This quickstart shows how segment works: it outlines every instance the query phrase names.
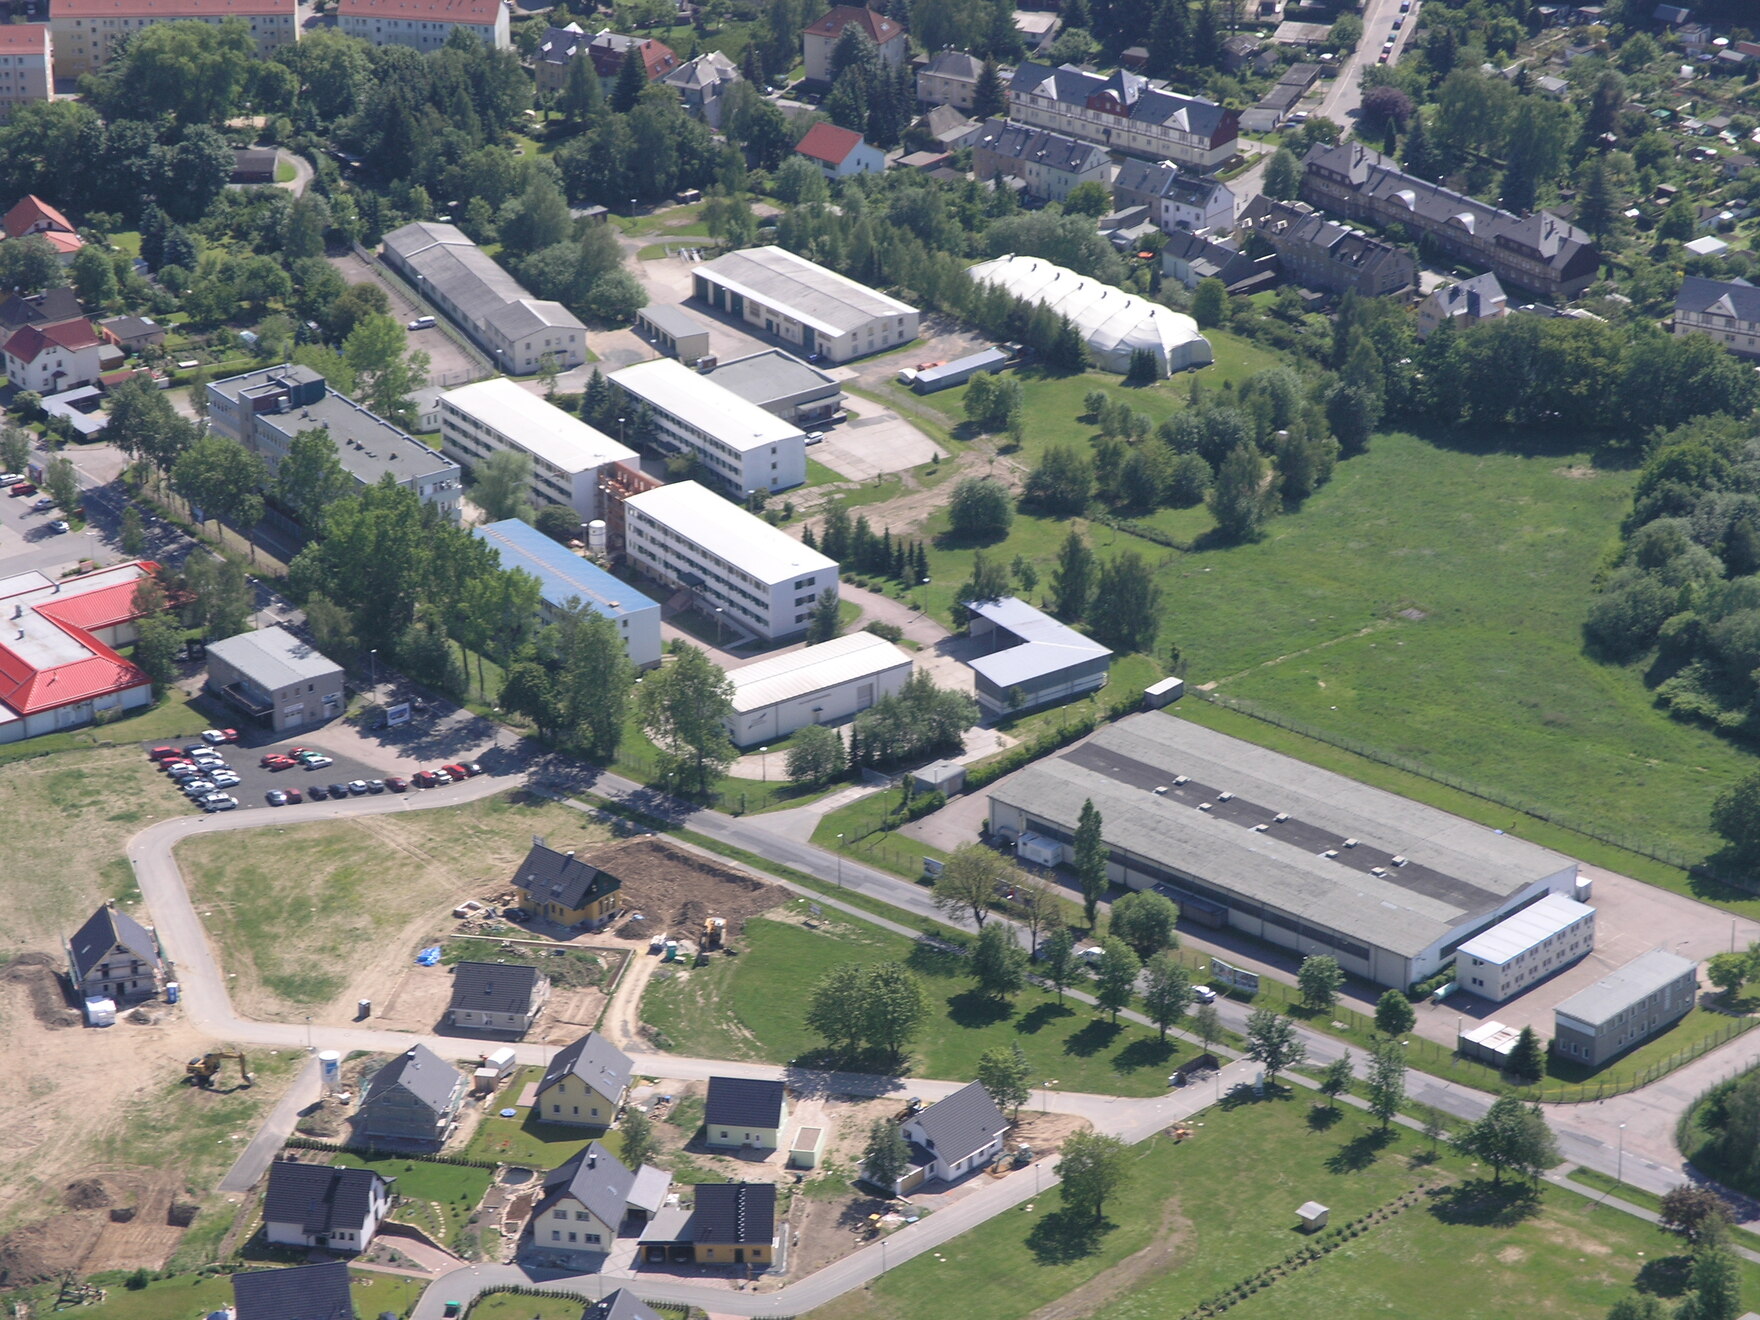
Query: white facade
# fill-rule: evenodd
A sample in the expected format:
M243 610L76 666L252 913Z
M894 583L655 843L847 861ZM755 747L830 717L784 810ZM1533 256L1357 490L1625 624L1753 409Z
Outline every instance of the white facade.
M729 735L738 746L746 747L781 738L811 724L827 724L845 719L871 707L880 697L899 693L910 676L912 657L891 643L871 633L859 632L729 671L728 676L734 687L733 713L727 722Z
M45 24L15 24L0 27L0 116L9 116L17 105L51 100L53 95L52 41L49 27Z
M1511 998L1544 977L1588 954L1594 947L1596 909L1554 892L1458 947L1455 958L1456 982L1467 992L1496 1002Z
M648 575L671 587L692 591L706 612L712 612L732 629L770 640L804 632L817 596L824 588L838 586L838 564L695 482L679 482L631 496L624 501L627 558Z
M5 344L4 361L9 379L15 387L43 394L48 394L91 383L102 371L103 342L84 319L42 329L30 325L17 330Z
M343 0L338 11L338 25L345 34L379 45L399 44L423 51L440 50L454 31L461 29L501 50L511 47L508 7L499 0Z
M738 250L693 268L693 297L799 347L811 358L815 354L837 363L905 344L918 335L919 312L915 308L776 246Z
M806 479L805 433L797 426L781 419L673 359L663 357L613 372L608 380L648 407L657 434L672 447L696 454L704 478L741 501L754 491L774 492L802 485Z
M561 504L573 509L584 522L601 516L600 473L607 464L638 460L637 453L504 377L468 384L443 394L439 401L440 427L443 453L468 468L474 468L496 452L510 450L527 454L531 460L530 496L534 505Z
M862 29L875 43L882 61L892 69L901 67L908 54L908 37L904 28L895 20L861 6L836 6L803 32L803 56L806 79L829 82L833 53L845 27L853 23Z

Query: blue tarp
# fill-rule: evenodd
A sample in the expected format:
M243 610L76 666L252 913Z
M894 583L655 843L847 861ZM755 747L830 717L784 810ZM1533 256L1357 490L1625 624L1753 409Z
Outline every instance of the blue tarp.
M435 966L440 961L441 953L441 946L431 946L420 951L417 956L416 960L419 965L427 967Z

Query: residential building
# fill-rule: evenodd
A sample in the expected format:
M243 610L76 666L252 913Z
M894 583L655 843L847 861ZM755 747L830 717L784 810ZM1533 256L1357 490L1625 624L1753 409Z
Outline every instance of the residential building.
M229 180L232 184L244 186L273 184L279 159L279 151L274 148L233 148L233 165Z
M859 27L874 43L884 63L895 69L901 67L908 55L908 36L905 28L895 20L869 8L838 5L805 29L803 35L803 50L806 80L828 83L831 79L832 55L845 28L853 24Z
M1259 234L1275 252L1286 280L1306 288L1338 294L1352 292L1365 297L1393 296L1417 285L1417 264L1405 249L1331 220L1302 202L1277 200L1261 195L1251 202L1241 217L1242 228Z
M531 1212L529 1241L523 1254L530 1260L584 1270L597 1269L622 1231L635 1231L663 1206L670 1184L670 1175L647 1164L633 1172L599 1141L592 1141L578 1154L546 1175L543 1193Z
M140 613L134 598L141 580L158 572L158 564L137 560L61 580L33 570L0 579L0 617L6 621L0 636L0 745L76 727L152 704L152 681L116 650L135 641Z
M908 343L918 335L919 310L777 246L765 246L734 251L692 268L694 296L704 303L799 347L812 360L816 354L835 364Z
M441 451L468 469L476 469L495 453L510 450L528 456L531 466L527 495L533 505L559 504L572 510L584 522L603 515L599 485L608 465L638 459L636 452L505 377L494 377L444 392L439 399Z
M1184 170L1172 161L1153 162L1127 158L1118 167L1112 182L1114 204L1120 210L1139 205L1147 207L1151 221L1164 233L1207 230L1226 232L1234 225L1236 199L1231 189L1224 183Z
M619 34L606 28L593 35L587 43L587 53L594 63L595 69L602 82L614 80L619 76L624 62L632 53L642 62L647 81L651 83L666 76L681 66L677 55L664 43L656 39Z
M1748 357L1760 357L1760 289L1740 278L1725 281L1685 275L1676 297L1673 333L1678 336L1693 333L1707 334L1734 353Z
M1106 647L1015 597L969 603L968 631L973 641L985 644L986 652L968 661L976 676L976 696L986 715L997 716L1065 701L1104 686L1113 653Z
M215 25L233 17L246 22L262 58L299 38L297 0L51 0L49 12L55 78L71 79L100 70L108 61L118 41L156 22L200 21Z
M33 195L28 195L14 204L0 220L0 228L8 240L40 235L55 252L61 264L67 265L84 244L72 222L59 210Z
M1271 133L1278 129L1320 77L1321 65L1309 63L1297 63L1289 67L1270 91L1253 106L1240 114L1240 127L1247 132Z
M499 0L339 0L336 19L342 33L379 45L403 45L423 52L442 49L454 32L462 31L501 51L511 47L509 7Z
M45 326L27 325L11 334L4 342L3 354L7 376L15 388L50 394L92 383L106 369L105 350L110 347L119 365L121 356L89 320L82 318Z
M613 385L646 407L656 439L664 448L696 455L698 474L742 502L755 491L776 492L804 484L806 477L805 436L799 427L749 402L675 360L663 357L615 371L608 378Z
M616 623L630 661L641 669L659 664L662 651L660 606L633 587L518 518L473 527L473 534L496 549L502 568L523 570L537 579L540 585L539 619L546 623L555 622L575 601Z
M1450 966L1458 947L1546 893L1574 894L1578 864L1557 853L1157 711L1115 722L1069 752L1036 763L990 789L991 836L1015 841L1031 834L1053 864L1067 856L1082 802L1091 799L1103 818L1110 879L1133 889L1154 888L1177 903L1187 921L1248 936L1302 954L1331 954L1347 973L1385 987L1404 988Z
M619 1288L605 1295L601 1300L589 1303L580 1320L664 1320L660 1313L651 1308L628 1289Z
M1696 962L1664 949L1655 949L1634 959L1600 981L1555 1006L1552 1051L1573 1062L1595 1069L1672 1026L1696 1005L1698 990Z
M728 671L733 688L733 712L727 719L728 733L736 745L746 748L782 738L810 724L825 724L844 720L873 705L881 697L898 693L912 674L911 655L872 633L858 632Z
M359 1135L370 1140L390 1140L438 1146L449 1136L468 1088L468 1080L462 1072L419 1043L378 1070L366 1081L354 1124Z
M712 382L790 423L805 427L829 422L842 410L844 398L839 381L830 374L782 350L769 349L721 363L703 373Z
M1107 76L1066 64L1058 67L1026 61L1015 70L1009 85L1009 112L1012 119L1092 142L1121 153L1172 162L1199 171L1213 171L1233 156L1239 132L1239 114L1213 102L1157 88L1142 76L1121 70Z
M773 1182L733 1182L698 1185L695 1190L695 1206L688 1224L694 1262L701 1264L757 1265L773 1263L777 1232L777 1189Z
M1495 274L1487 272L1478 276L1440 286L1420 302L1417 309L1417 333L1420 338L1426 337L1446 321L1462 328L1484 321L1504 317L1509 311L1507 297Z
M1222 58L1223 66L1229 73L1238 73L1245 69L1262 48L1262 43L1258 37L1245 33L1237 33L1224 40L1222 47Z
M345 678L343 667L282 626L253 630L207 644L207 689L279 734L304 729L342 715L346 707Z
M1549 893L1456 949L1455 980L1463 991L1495 1002L1510 999L1541 979L1587 955L1594 948L1595 908L1560 894Z
M704 1114L704 1143L712 1147L769 1150L780 1148L788 1114L785 1083L780 1080L716 1076L709 1079Z
M165 967L155 934L110 901L98 909L66 943L70 985L76 1000L107 999L120 1003L157 996L164 984Z
M567 84L574 59L587 57L588 36L578 23L571 22L562 27L549 26L532 57L532 68L535 84L540 91L552 94L561 92Z
M351 1294L351 1277L347 1265L340 1260L282 1268L234 1273L231 1277L234 1299L233 1320L357 1320Z
M768 642L805 633L818 593L838 584L838 564L695 482L679 482L634 494L623 502L626 557L639 571L689 596L703 612L732 627L734 636L753 635Z
M975 108L975 94L985 66L985 61L964 51L944 50L933 56L917 70L916 93L918 102L930 105L950 105L960 110L970 112ZM1004 87L1013 70L1001 69L999 73Z
M621 1109L634 1068L628 1056L598 1032L589 1032L555 1053L538 1086L533 1103L534 1115L543 1122L601 1128L609 1127Z
M270 1166L262 1210L266 1240L270 1245L319 1248L337 1252L357 1253L368 1248L390 1208L392 1182L373 1170L303 1162L290 1158L277 1158Z
M662 80L677 92L686 111L716 130L721 128L725 110L725 100L734 85L742 79L737 67L728 57L717 51L711 51L683 63L665 75Z
M383 239L383 259L446 315L509 375L528 375L541 370L547 359L560 371L584 364L587 337L584 325L560 303L535 298L452 224L416 222L389 233Z
M949 152L970 144L981 131L981 124L967 117L952 106L938 106L931 109L923 118L924 125L942 149Z
M1269 281L1275 275L1260 263L1242 253L1233 242L1176 230L1169 235L1161 254L1163 277L1175 279L1189 289L1194 289L1205 278L1219 278L1230 292L1242 291L1250 284Z
M648 304L637 312L635 323L636 333L644 337L666 355L693 366L702 358L710 355L710 329L676 304Z
M0 297L0 343L13 332L27 325L46 326L79 319L85 314L73 290L66 286L56 286L30 296L13 290Z
M535 917L559 926L594 929L601 929L621 911L621 881L615 873L578 858L574 850L557 851L536 840L515 874L511 885L523 895L522 902Z
M213 430L244 445L261 457L273 477L301 432L323 430L334 443L338 461L360 487L375 485L387 474L450 522L459 521L463 485L458 465L347 396L330 389L323 376L303 365L289 363L260 369L207 385L208 422Z
M53 96L53 52L51 30L47 23L24 23L0 26L0 118L8 117L17 106L51 100Z
M796 153L817 164L828 179L837 180L857 174L882 172L886 166L885 154L878 148L867 144L863 135L826 121L822 121L813 125L797 144Z
M1597 276L1601 257L1588 234L1547 211L1520 216L1408 174L1384 156L1354 142L1334 146L1318 143L1305 154L1301 196L1305 202L1349 219L1385 225L1397 223L1432 242L1450 258L1492 270L1502 283L1564 301L1578 296Z
M913 1150L910 1165L895 1187L895 1194L904 1195L931 1181L954 1182L991 1164L1002 1152L1004 1139L1010 1124L981 1083L974 1081L905 1121L902 1132Z
M1213 350L1191 317L1039 258L1012 254L972 266L968 272L973 282L997 285L1014 296L1071 319L1099 368L1123 374L1130 369L1132 354L1143 349L1153 356L1158 374L1164 376L1213 361Z
M168 327L147 317L131 315L118 315L98 322L98 330L108 341L129 355L137 354L147 348L162 345L168 332Z
M448 1025L465 1030L523 1035L532 1025L550 995L550 981L529 964L462 961L453 965L453 986L446 1016Z
M999 176L1019 180L1028 196L1041 200L1063 201L1076 186L1090 182L1106 187L1116 171L1107 151L1097 145L1045 129L1008 121L988 120L973 144L972 169L978 180L988 180Z

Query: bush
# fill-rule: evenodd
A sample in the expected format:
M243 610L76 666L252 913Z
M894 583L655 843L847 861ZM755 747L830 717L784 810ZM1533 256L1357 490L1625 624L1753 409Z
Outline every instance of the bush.
M903 639L904 635L902 627L882 620L871 620L865 625L863 630L880 637L890 642L897 643Z

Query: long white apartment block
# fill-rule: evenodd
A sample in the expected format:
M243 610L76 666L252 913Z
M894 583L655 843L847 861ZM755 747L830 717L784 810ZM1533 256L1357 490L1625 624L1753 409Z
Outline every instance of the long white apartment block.
M796 425L783 420L673 359L664 358L629 366L608 376L610 381L649 409L657 434L670 447L695 453L700 462L700 477L741 501L755 491L775 492L803 485L806 479L805 433Z
M529 489L534 504L560 504L573 508L584 522L602 516L600 473L610 464L637 461L637 453L503 376L474 383L441 394L439 401L442 452L463 466L474 469L496 452L511 450L529 455L532 465Z

